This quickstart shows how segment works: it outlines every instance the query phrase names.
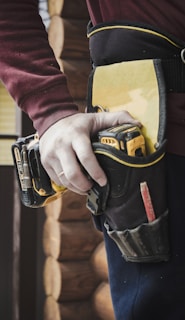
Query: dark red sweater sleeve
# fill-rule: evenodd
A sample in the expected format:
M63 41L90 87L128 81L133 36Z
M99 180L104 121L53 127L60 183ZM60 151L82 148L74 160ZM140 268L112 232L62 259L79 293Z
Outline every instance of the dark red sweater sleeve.
M38 4L36 0L0 0L0 78L3 82L12 96L23 111L27 113L32 120L35 128L41 134L50 126L57 121L62 118L78 112L77 107L73 102L68 90L65 75L61 72L54 56L53 52L48 43L47 33L38 12Z

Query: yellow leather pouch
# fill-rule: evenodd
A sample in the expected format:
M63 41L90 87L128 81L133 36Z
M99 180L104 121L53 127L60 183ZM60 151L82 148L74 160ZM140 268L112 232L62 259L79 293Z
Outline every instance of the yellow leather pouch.
M112 65L99 66L94 69L90 77L89 86L88 111L91 112L98 112L102 111L111 112L126 110L135 118L141 122L143 126L141 130L145 137L148 154L155 152L157 146L161 143L164 138L166 121L166 113L165 88L161 70L160 60L150 60L140 60L123 62L111 64Z

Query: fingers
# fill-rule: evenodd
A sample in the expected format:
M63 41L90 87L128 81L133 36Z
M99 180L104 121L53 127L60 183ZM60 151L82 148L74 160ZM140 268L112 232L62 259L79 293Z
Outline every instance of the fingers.
M67 188L73 188L73 191L76 190L76 192L81 193L87 192L92 186L92 180L90 180L88 174L84 172L83 168L79 161L76 159L78 159L75 150L71 149L67 152L63 149L60 154L60 164L63 169L64 173L63 175L59 177L60 181L60 183L64 184Z
M79 161L92 180L96 181L100 186L104 186L107 182L107 178L103 170L99 164L95 155L92 149L92 145L90 140L89 137L85 136L83 138L83 143L80 143L80 138L75 140L73 143L73 147L75 151Z
M75 139L72 146L74 148L69 150L67 152L63 149L60 154L60 164L63 168L63 173L58 175L58 178L62 184L69 188L74 190L79 193L86 193L91 188L93 184L93 180L102 186L107 183L107 179L105 174L99 164L96 158L92 149L90 139L85 136L81 136Z
M143 127L142 126L141 122L131 116L129 112L125 111L122 111L118 112L102 112L94 114L95 118L94 124L93 131L96 132L105 128L106 128L122 124L127 123L133 124L138 126L141 127Z
M42 152L41 160L45 169L49 175L52 180L59 186L63 185L67 188L75 192L80 194L84 194L92 188L93 182L88 172L85 168L89 158L93 155L94 156L92 149L90 149L90 153L87 149L82 139L81 138L79 144L84 145L84 153L82 150L82 154L87 154L86 160L81 154L81 150L82 149L78 148L78 142L75 147L77 150L73 149L73 148L61 143L61 146L59 146L55 149L50 149L50 153L47 154L46 158ZM83 160L78 160L78 157ZM103 170L100 168L101 172Z
M42 159L42 162L46 170L50 177L55 183L56 185L61 186L61 185L77 193L82 194L86 194L88 190L90 190L92 186L92 180L89 179L89 176L84 174L84 171L82 171L82 167L77 159L77 158L73 150L68 150L68 152L64 152L63 148L58 148L56 153L55 156L55 161L50 161L48 157L47 156L47 161L44 159Z
M87 191L79 190L82 189L77 186L73 186L75 185L69 183L69 179L66 178L64 171L62 171L59 175L60 182L57 184L60 186L64 186L68 189L76 193L83 195L87 194ZM89 190L91 187L91 186L87 189Z

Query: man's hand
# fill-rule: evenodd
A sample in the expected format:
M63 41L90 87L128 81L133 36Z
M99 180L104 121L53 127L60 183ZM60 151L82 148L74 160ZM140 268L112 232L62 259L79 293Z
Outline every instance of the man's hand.
M107 181L105 174L96 159L91 146L91 137L99 131L106 128L124 123L130 123L141 126L140 122L133 119L127 111L121 111L123 112L109 113L81 113L70 116L60 120L49 128L40 139L40 150L42 163L52 180L58 185L63 185L74 192L82 194L86 193L93 186L93 180L97 182L100 186L104 186ZM85 175L82 166L88 174L89 175Z

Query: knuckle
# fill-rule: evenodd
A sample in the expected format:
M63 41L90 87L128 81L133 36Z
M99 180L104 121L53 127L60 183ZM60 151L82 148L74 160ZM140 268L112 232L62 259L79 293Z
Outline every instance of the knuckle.
M69 171L71 172L67 174L66 177L68 181L68 184L71 185L76 186L76 188L82 192L86 192L90 189L91 185L90 181L84 176L82 172L78 173L79 172L75 172Z
M71 170L67 173L66 172L66 177L70 183L71 182L76 181L78 179L78 175L75 171Z

